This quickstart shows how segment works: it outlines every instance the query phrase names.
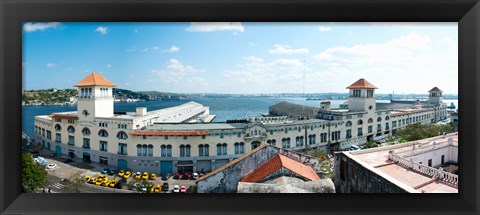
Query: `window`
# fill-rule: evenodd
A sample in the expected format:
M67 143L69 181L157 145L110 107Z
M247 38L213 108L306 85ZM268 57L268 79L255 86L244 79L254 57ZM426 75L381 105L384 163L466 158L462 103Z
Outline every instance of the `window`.
M358 136L362 136L363 134L363 130L360 126L360 128L358 128L357 135Z
M385 125L385 130L389 130L389 122L386 122Z
M235 147L235 154L243 154L244 152L244 143L242 142L238 143L237 141L234 145Z
M226 143L220 144L221 143L217 144L217 155L227 155L227 145Z
M105 141L100 141L100 151L102 151L106 152L107 150L107 142Z
M290 148L290 138L283 138L282 141L282 148Z
M379 116L377 119L377 122L381 122L382 120L381 116L380 118Z
M267 140L267 144L272 145L276 145L276 140L274 139L270 139L272 140Z
M199 147L199 156L209 156L209 146L208 144L202 145L204 144L200 144Z
M75 132L75 128L73 126L69 126L67 129L68 133L74 133Z
M353 97L361 97L361 90L355 89L357 90L353 90L352 98Z
M142 146L143 145L137 144L137 156L142 156L143 155L142 150Z
M373 123L373 121L370 117L368 120L369 125L371 123Z
M70 124L74 124L75 122L75 120L68 120L69 125Z
M347 121L346 124L347 127L351 127L352 125L351 121Z
M117 138L120 139L124 139L124 140L128 138L128 135L123 131L119 131L117 134Z
M164 139L167 140L168 140L168 136L164 136Z
M149 157L153 157L153 145L148 145L147 148L147 153ZM171 148L173 147L170 145L169 145L167 147L167 157L171 157L172 152Z
M315 144L316 142L316 135L309 135L308 140L308 144L311 145Z
M363 124L363 120L359 119L357 122L357 125L362 125Z
M327 134L325 133L321 133L320 136L320 141L321 143L326 142L327 142Z
M42 136L45 137L45 129L42 128Z
M61 122L61 119L56 118L55 121L56 122Z
M441 158L441 165L444 165L445 162L444 161L445 155L442 155Z
M82 130L82 134L86 135L90 135L91 133L90 129L86 128L83 128Z
M369 126L368 127L368 133L372 133L372 129L373 130L371 125Z
M58 124L55 125L55 130L57 131L61 131L62 127L61 129L61 126Z
M118 143L118 154L123 155L127 155L127 144L122 143Z
M301 137L296 137L296 147L303 146L303 136L299 136Z
M47 138L51 140L51 131L48 131L47 129Z
M428 162L428 166L431 167L432 167L432 159L429 159Z
M218 145L217 143L217 155L222 155L222 150L220 142Z
M341 160L340 165L340 179L343 181L345 181L346 170L346 166L345 161Z
M171 157L171 147L172 149L171 145L161 145L161 156L164 157Z
M374 91L372 90L367 90L367 97L369 98L373 97L374 93Z
M206 135L202 135L202 139L205 139L206 137Z
M389 120L390 118L391 117L387 116L386 115L385 120Z
M252 142L251 145L251 150L252 150L260 146L260 142L254 141L256 142Z
M347 129L346 132L346 139L350 139L352 137L351 133L351 129Z
M83 138L83 143L82 147L88 149L90 149L90 139L88 138Z
M75 140L74 142L75 138L75 137L71 135L69 135L68 138L68 145L74 145L75 144Z
M98 132L98 135L101 137L108 137L108 132L106 130L102 129Z
M393 121L392 124L392 128L396 128L397 126L397 121Z
M182 145L184 144L180 145L180 157L190 157L190 150L191 146L189 145Z
M60 133L56 133L56 135L55 142L56 142L60 143L61 141L61 134Z
M381 131L382 129L381 128L381 124L377 124L377 132Z
M185 136L184 134L183 139L186 140L187 138L186 134Z

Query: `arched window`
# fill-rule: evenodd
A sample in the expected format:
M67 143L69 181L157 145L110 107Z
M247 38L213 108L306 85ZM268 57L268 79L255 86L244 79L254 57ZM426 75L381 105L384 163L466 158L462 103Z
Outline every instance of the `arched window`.
M352 122L351 121L347 121L346 124L347 127L351 127L352 126Z
M148 156L152 157L153 155L153 145L150 144L149 146L148 144L147 151Z
M142 156L142 145L138 144L137 144L136 148L137 146L137 156Z
M358 125L362 125L363 124L363 120L359 119L357 122Z
M73 126L69 126L67 129L68 133L74 133L75 132L75 128Z
M98 132L98 133L99 136L104 137L108 137L108 132L106 130L102 129Z
M386 115L385 120L389 120L390 118L391 117L387 116Z
M61 129L61 126L58 124L55 125L55 130L57 131L61 131L62 127Z
M191 146L189 145L182 145L184 144L180 145L180 157L190 157L190 152Z
M119 131L117 134L117 138L120 139L127 139L128 137L128 135L123 131Z
M86 135L90 135L91 133L90 129L85 127L85 128L82 129L82 134Z
M237 141L234 145L235 147L235 154L243 154L244 152L244 143L242 142L238 143Z
M368 120L368 123L373 123L373 121L370 117Z
M217 155L222 155L222 146L219 142L216 146L217 146Z
M204 144L201 144L197 147L199 147L199 156L209 156L209 146L208 144L202 145Z
M377 122L381 122L382 120L381 116L380 118L379 116L377 119Z

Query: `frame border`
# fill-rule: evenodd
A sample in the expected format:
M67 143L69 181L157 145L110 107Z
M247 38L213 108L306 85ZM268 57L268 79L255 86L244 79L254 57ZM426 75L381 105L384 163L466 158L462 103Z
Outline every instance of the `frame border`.
M401 214L420 212L442 214L479 214L479 207L479 128L480 114L480 5L479 0L425 0L421 1L407 0L403 1L397 0L259 0L143 0L139 1L129 0L120 1L106 0L99 1L87 0L0 0L0 48L0 189L0 213L9 214L50 214L59 213L104 214L108 213L123 214L190 214L194 213L213 214L243 214L247 213L264 214L317 214L321 213L352 214L396 213ZM144 21L211 21L310 22L314 21L331 22L368 22L372 21L401 22L458 22L459 40L459 99L461 103L459 132L462 133L459 163L462 167L459 194L432 194L428 195L400 194L335 194L327 195L289 194L215 194L170 195L166 196L138 194L61 194L49 195L21 193L21 157L20 132L21 128L22 50L22 21L105 21L110 22L127 21L131 22Z

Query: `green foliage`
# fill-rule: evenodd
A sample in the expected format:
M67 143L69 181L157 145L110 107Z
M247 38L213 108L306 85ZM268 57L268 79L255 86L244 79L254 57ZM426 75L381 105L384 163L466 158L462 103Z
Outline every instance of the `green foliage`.
M408 141L406 142L422 139L424 139L440 135L445 132L452 131L453 127L450 125L431 125L411 124L413 125L408 125L404 128L398 131L396 135L398 137L403 140Z
M47 173L44 166L43 166L38 163L34 162L32 155L29 153L26 153L22 154L22 184L24 188L27 192L35 192L36 189L40 188L45 187L46 183L46 179Z
M150 192L150 188L154 185L150 183L146 180L133 180L128 184L127 185L129 189L138 193L146 193Z
M314 153L312 156L318 158L320 158L322 160L326 160L327 158L327 153L325 151L321 150L315 152Z
M374 142L370 141L369 140L366 144L365 142L365 146L366 150L368 148L373 148L378 147L378 144Z
M78 193L82 192L85 185L85 179L80 174L80 172L78 172L73 175L73 176L70 177L66 186L71 189Z
M197 193L197 186L192 186L194 185L190 186L189 186L187 190L187 193Z
M320 165L321 170L324 176L329 177L327 178L333 179L333 168L332 170L331 165L332 161L329 159L325 159L327 160L322 161Z

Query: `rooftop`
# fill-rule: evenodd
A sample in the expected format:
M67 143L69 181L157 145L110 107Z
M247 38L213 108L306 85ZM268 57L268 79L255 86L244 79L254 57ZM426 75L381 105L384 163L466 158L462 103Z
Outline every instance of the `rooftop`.
M428 90L429 94L431 92L440 92L440 93L444 92L437 87L435 87L433 88L429 91Z
M347 87L345 88L348 89L378 89L378 88L363 78L360 79L354 83Z
M458 133L454 133L435 137L431 138L406 143L357 151L342 152L342 153L368 168L369 168L377 172L377 174L390 177L411 188L421 192L458 192L458 188L438 181L429 176L412 170L394 162L389 159L389 153L392 149L397 153L411 151L413 145L425 147L432 144L433 141L439 144L446 143L450 137L454 141L458 141Z
M112 87L117 85L113 83L108 80L97 72L93 72L82 80L73 86L77 87L94 86L103 86Z

